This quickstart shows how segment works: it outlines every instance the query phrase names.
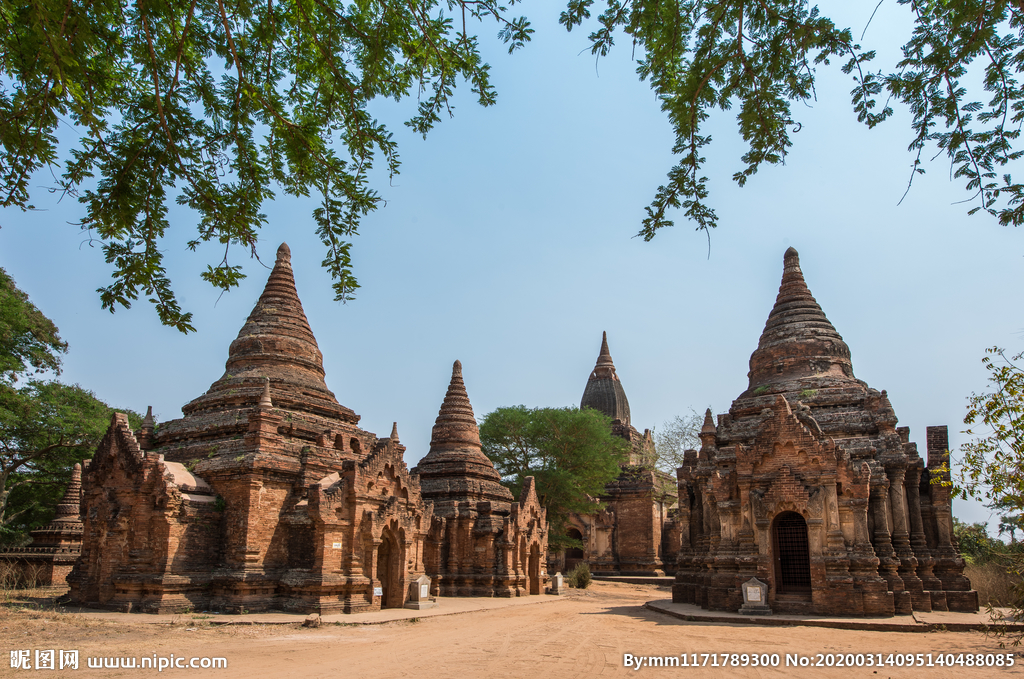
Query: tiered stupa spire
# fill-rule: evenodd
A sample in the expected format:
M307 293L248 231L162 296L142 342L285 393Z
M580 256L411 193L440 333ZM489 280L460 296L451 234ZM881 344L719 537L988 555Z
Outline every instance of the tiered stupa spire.
M276 262L261 296L230 347L224 375L204 394L183 408L184 414L228 408L256 406L271 396L274 407L357 421L355 414L338 403L334 395L326 386L322 355L308 322L296 290L289 247L284 242L278 249ZM270 394L264 394L266 381L269 380Z
M760 387L775 386L774 391L796 389L797 384L786 385L798 381L805 382L809 379L856 382L853 373L850 350L814 298L807 286L801 271L798 252L791 246L784 255L784 271L777 299L760 338L757 350L751 355L748 392Z
M630 413L628 401L621 383L617 375L608 346L607 333L603 331L601 348L596 365L590 376L581 401L580 408L588 407L599 411L615 420L621 420L625 425L630 425Z
M53 522L67 522L81 524L80 516L81 484L81 480L82 468L80 463L76 463L73 469L71 479L61 500L56 509L56 515Z
M450 383L432 430L430 449L414 471L420 475L423 498L434 502L438 509L455 507L458 502L472 502L489 501L497 508L507 509L513 500L511 492L501 484L501 479L493 464L481 450L479 430L463 379L461 362L455 360Z
M81 479L82 469L81 464L75 464L70 481L63 496L56 508L55 517L45 527L32 531L32 547L37 548L47 547L56 548L71 541L75 542L74 548L77 549L83 527L80 513L81 491L82 493Z

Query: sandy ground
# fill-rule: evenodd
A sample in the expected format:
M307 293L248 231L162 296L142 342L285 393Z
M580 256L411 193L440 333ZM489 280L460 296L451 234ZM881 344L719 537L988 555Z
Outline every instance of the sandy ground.
M1014 668L983 667L786 667L784 654L816 654L965 653L1008 653L1020 649L1001 649L997 640L976 632L899 633L800 627L761 627L687 622L641 608L646 601L666 598L667 590L649 586L596 582L592 588L540 603L374 625L328 624L313 629L298 625L209 625L210 617L198 614L178 616L172 624L154 624L138 614L111 621L86 614L27 609L9 605L0 607L0 676L117 677L184 675L258 678L267 677L413 677L424 679L531 677L538 675L561 679L602 676L715 677L958 677L1024 676L1024 658L1017 652ZM779 667L644 667L638 671L623 666L625 653L637 656L677 656L683 653L780 654ZM163 657L226 657L228 669L88 669L87 658L154 656ZM10 650L79 650L79 670L21 671L9 669Z

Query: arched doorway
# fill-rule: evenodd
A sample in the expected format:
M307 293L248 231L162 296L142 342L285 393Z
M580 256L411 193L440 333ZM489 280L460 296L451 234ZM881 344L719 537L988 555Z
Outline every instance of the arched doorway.
M541 594L540 559L540 552L538 543L533 543L530 548L528 569L529 583L529 592L532 596Z
M571 547L565 550L565 555L564 572L569 573L576 565L585 560L585 555L583 549L579 548ZM583 537L581 532L575 528L569 528L567 532L567 537L583 542Z
M385 529L377 553L377 579L380 583L381 595L380 601L382 608L391 608L402 607L404 603L403 589L404 573L403 564L404 558L398 541L390 530Z
M783 512L775 518L772 531L775 568L775 585L777 594L809 597L811 592L810 563L807 524L803 517L795 512Z

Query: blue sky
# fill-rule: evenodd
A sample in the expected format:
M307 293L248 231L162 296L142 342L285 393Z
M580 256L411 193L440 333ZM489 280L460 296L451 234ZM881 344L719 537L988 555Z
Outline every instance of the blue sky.
M1024 327L1015 293L1020 289L1024 234L984 216L967 217L962 182L951 181L944 157L931 162L900 206L911 168L909 114L898 108L894 118L872 132L857 124L849 103L850 80L835 66L819 68L818 101L793 109L802 126L784 166L764 168L741 190L731 180L744 150L731 112L712 114L706 171L720 222L710 241L681 218L649 243L633 237L655 190L673 164L671 130L648 85L637 81L628 43L595 66L581 31L566 34L556 23L557 8L524 5L537 30L534 42L510 58L484 23L479 30L499 95L497 106L482 110L463 87L453 120L444 120L425 141L400 124L413 113L415 102L375 102L371 111L394 131L403 165L392 184L382 173L375 181L387 204L365 220L354 248L355 272L363 288L349 305L335 304L311 214L314 201L284 198L266 206L270 224L262 233L260 256L269 265L281 240L291 245L299 294L325 357L328 384L341 402L363 416L361 426L384 437L396 419L410 467L425 453L454 359L461 359L469 394L478 417L502 405L577 406L605 330L638 429L657 427L692 408L724 412L745 387L748 362L776 296L786 247L797 247L808 286L852 351L855 374L874 388L887 389L898 416L923 451L925 426L948 423L954 447L961 443L967 395L985 389L984 348L996 344L1020 351ZM244 285L222 297L197 277L221 256L215 245L190 254L184 244L194 233L195 216L174 205L171 230L162 246L181 305L195 314L196 333L185 337L161 325L147 303L112 314L101 310L97 290L110 279L99 248L90 247L73 223L81 214L75 202L57 203L37 188L36 212L0 211L0 264L59 327L70 348L62 378L94 390L107 403L143 411L150 404L160 421L179 417L181 407L222 375L227 350L261 291L270 270L246 260ZM895 4L881 7L863 43L871 47L902 42L910 29ZM859 35L875 3L821 6ZM954 512L968 520L985 520L987 509L958 503ZM899 53L880 51L879 64L891 64Z

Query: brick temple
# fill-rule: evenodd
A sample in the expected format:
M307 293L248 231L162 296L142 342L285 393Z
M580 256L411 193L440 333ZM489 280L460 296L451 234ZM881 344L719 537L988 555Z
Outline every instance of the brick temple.
M552 569L568 571L581 561L587 562L592 572L602 575L625 575L656 576L674 572L680 536L674 509L677 501L676 482L670 475L654 468L655 450L650 429L641 434L632 424L629 403L609 350L607 333L603 333L598 359L585 387L579 408L592 408L612 419L612 434L629 443L628 459L622 464L619 476L607 485L599 500L605 508L589 515L570 515L567 534L583 543L583 548L567 549L560 564L559 555L552 555Z
M701 450L687 452L678 476L682 536L672 600L718 610L738 610L743 603L740 585L754 576L769 586L768 603L775 612L838 615L889 615L934 610L977 611L979 598L962 572L965 564L953 539L950 488L934 483L948 457L947 427L927 428L927 460L922 458L906 427L897 427L897 418L885 391L879 392L854 376L850 350L818 305L804 281L796 249L786 251L781 289L750 362L749 386L714 423L708 410L700 436Z
M224 375L182 409L183 417L157 426L150 412L135 432L124 415L115 416L93 459L78 469L52 523L33 533L33 544L0 555L58 583L67 572L73 602L90 606L158 612L185 610L343 612L426 605L435 596L522 596L545 591L548 526L531 478L515 499L480 446L479 431L458 360L431 434L429 453L409 471L396 427L384 438L359 428L359 418L327 389L322 357L295 289L288 247L283 244L262 295L229 350ZM855 377L849 348L818 305L805 283L795 249L785 252L782 285L750 363L748 387L716 421L708 410L700 435L701 449L687 451L676 480L653 468L653 440L632 425L629 404L604 337L580 403L612 418L612 433L630 443L629 458L601 497L604 510L570 517L569 532L584 545L551 560L559 571L585 560L595 573L625 575L675 574L673 601L724 611L742 607L741 584L755 577L767 584L767 605L775 612L838 615L890 615L932 610L975 611L979 608L952 533L951 495L941 468L948 460L947 427L928 427L925 458L898 422L889 398Z
M131 431L126 416L118 414L82 475L82 554L69 578L71 600L83 605L158 613L194 609L236 611L356 612L421 604L432 596L516 596L542 593L546 580L547 522L530 478L517 500L502 486L491 462L480 452L479 435L458 361L434 427L430 451L417 470L408 470L396 427L384 438L359 428L359 415L339 403L326 385L322 357L297 294L287 245L282 245L263 293L228 352L225 372L205 393L183 407L183 417L157 426L149 413L139 431Z

